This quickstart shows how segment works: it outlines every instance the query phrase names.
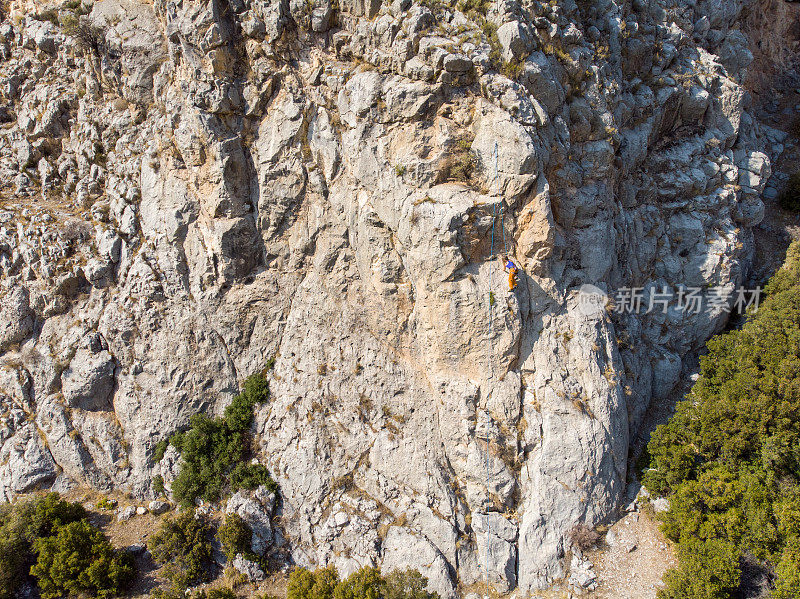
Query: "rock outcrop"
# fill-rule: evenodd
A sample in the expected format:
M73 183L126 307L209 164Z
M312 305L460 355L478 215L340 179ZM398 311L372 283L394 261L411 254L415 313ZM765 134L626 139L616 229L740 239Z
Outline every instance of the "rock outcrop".
M760 124L747 112L751 98L742 85L753 54L737 24L745 2L579 1L426 2L221 0L198 2L109 0L46 12L23 0L13 0L0 25L0 353L0 497L79 484L154 498L153 476L174 480L178 465L174 449L155 464L155 445L201 410L219 414L245 377L277 357L270 375L271 399L255 416L258 456L280 485L280 498L235 496L227 504L253 526L255 547L279 547L300 566L336 565L344 575L364 565L420 568L434 590L449 599L486 579L501 593L542 588L565 576L569 529L608 521L624 496L629 445L652 398L665 398L680 380L683 360L723 327L752 258L752 228L764 215L760 195L784 135ZM588 310L579 290L587 284L612 296L621 290L641 287L643 307L667 305L668 310ZM522 269L518 288L509 293L498 254L510 255ZM702 288L703 310L679 310L678 301L685 287Z

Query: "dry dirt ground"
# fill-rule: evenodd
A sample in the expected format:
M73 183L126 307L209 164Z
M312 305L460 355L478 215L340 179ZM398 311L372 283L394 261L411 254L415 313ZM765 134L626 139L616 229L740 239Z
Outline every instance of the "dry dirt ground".
M601 599L655 599L657 590L663 586L662 578L665 572L678 564L672 546L659 530L658 524L648 510L628 514L612 526L606 536L611 534L617 538L612 546L604 543L603 548L587 555L593 563L600 583L596 591L585 596Z

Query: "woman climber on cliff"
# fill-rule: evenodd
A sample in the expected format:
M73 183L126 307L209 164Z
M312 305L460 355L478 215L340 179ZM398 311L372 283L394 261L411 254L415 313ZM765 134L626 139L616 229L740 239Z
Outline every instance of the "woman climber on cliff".
M509 273L509 277L508 281L509 285L509 291L513 291L516 287L518 283L518 268L515 263L506 256L503 256L504 266L504 271Z

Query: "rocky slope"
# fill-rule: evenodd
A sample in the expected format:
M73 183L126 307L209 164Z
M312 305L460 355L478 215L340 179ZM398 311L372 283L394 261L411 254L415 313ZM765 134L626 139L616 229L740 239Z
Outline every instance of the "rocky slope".
M113 0L48 7L16 0L3 8L0 29L0 222L0 494L9 499L33 489L86 485L152 497L156 473L170 483L177 469L174 449L156 464L154 446L199 411L221 412L244 377L277 358L271 377L272 400L256 415L260 457L282 487L271 543L303 566L334 564L345 574L364 564L419 567L444 598L467 592L482 581L488 545L489 579L498 593L544 588L565 575L568 533L576 523L595 525L611 518L625 489L628 447L652 398L666 398L681 378L682 360L725 324L731 299L695 313L678 310L674 295L668 313L630 314L586 310L577 291L585 283L612 293L627 287L674 291L683 286L733 290L743 282L753 257L753 227L763 218L761 192L786 135L759 123L747 112L752 98L743 86L753 55L740 25L760 3L716 0L591 1L463 3L357 0L214 0L210 2ZM510 294L496 254L505 249L522 267L521 285Z

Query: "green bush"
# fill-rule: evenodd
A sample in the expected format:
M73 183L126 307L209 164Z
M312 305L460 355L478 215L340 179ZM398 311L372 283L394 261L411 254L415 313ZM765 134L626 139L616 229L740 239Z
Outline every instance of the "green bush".
M153 489L154 493L158 496L163 496L165 493L164 479L163 479L162 475L158 474L153 477Z
M10 599L28 576L30 569L34 562L33 544L37 539L55 534L61 526L82 520L87 515L85 509L79 504L62 501L57 493L51 493L37 499L21 502L13 506L6 504L0 506L0 599Z
M111 510L115 508L115 503L107 498L101 498L96 505L98 509Z
M164 576L179 588L185 588L208 580L208 573L211 565L212 549L210 539L213 531L204 518L195 516L194 510L186 510L175 516L168 516L163 519L159 529L149 538L148 547L154 560L164 566Z
M800 588L800 543L795 540L788 546L784 550L780 560L776 567L777 583L773 593L773 599L796 599Z
M230 474L230 485L232 489L237 489L241 488L248 489L255 489L262 485L266 487L269 491L274 493L278 491L278 485L271 477L268 469L264 466L260 464L248 464L241 462L234 467Z
M491 6L491 2L488 0L459 0L456 5L458 10L467 15L470 15L476 18L481 17L486 17Z
M380 571L377 568L365 567L353 573L344 580L337 584L334 590L334 599L381 599L383 592L383 580L380 575Z
M30 543L27 537L27 533L23 518L19 516L18 509L12 508L9 504L5 504L0 507L0 599L12 599L26 575L30 558Z
M337 570L331 566L311 572L304 568L298 568L292 572L289 579L287 599L440 599L436 593L430 593L426 590L427 580L418 571L410 569L401 571L394 571L384 578L378 568L364 567L340 582Z
M252 530L244 520L236 513L226 514L224 522L219 528L217 532L217 537L222 547L223 552L229 561L233 560L239 552L246 555L252 553L251 543L252 535Z
M192 595L192 599L236 599L236 594L230 587L221 587L208 590L200 590Z
M800 210L800 170L792 175L779 196L779 203L781 207L787 210L796 211Z
M63 501L58 494L54 492L46 495L42 498L33 502L32 509L28 518L28 537L31 541L39 537L49 536L55 533L59 527L84 519L89 515L81 504Z
M333 599L334 590L339 581L338 571L333 566L326 568L317 570L312 572L304 568L295 569L290 575L287 591L287 599Z
M741 329L717 336L708 342L708 353L701 361L701 375L687 398L679 403L670 422L656 429L649 444L650 468L644 472L643 481L649 491L670 497L670 509L661 516L665 535L679 543L679 569L668 576L670 593L663 597L727 597L725 589L739 585L739 552L748 551L758 558L767 572L776 563L776 597L789 597L787 589L797 588L795 573L800 545L800 347L800 245L796 241L788 250L786 263L765 288L766 299ZM704 595L699 589L704 585L710 590Z
M245 381L243 390L226 409L222 418L211 418L204 414L196 414L191 418L189 431L174 433L169 442L181 452L181 470L172 485L172 491L176 499L188 506L198 497L208 501L217 501L225 491L234 491L239 488L254 488L263 484L276 491L277 487L264 466L246 464L250 453L248 431L253 419L253 407L268 400L269 393L266 379L260 375L253 375Z
M730 599L738 588L741 572L739 568L740 552L735 546L725 541L714 540L705 542L694 540L689 540L678 545L679 568L668 572L664 579L666 587L658 592L658 599Z
M108 540L86 520L80 520L60 527L56 535L37 539L34 543L34 549L37 554L36 564L31 568L31 574L36 577L43 599L54 599L64 596L86 596L108 597L121 594L134 575L131 556L126 553L114 551Z
M159 463L163 458L168 447L170 441L163 439L155 446L154 451L153 459L155 463Z
M405 570L396 570L387 575L384 580L384 599L437 599L438 595L434 593L430 593L426 589L428 581L426 577L422 576L419 571L411 569Z

